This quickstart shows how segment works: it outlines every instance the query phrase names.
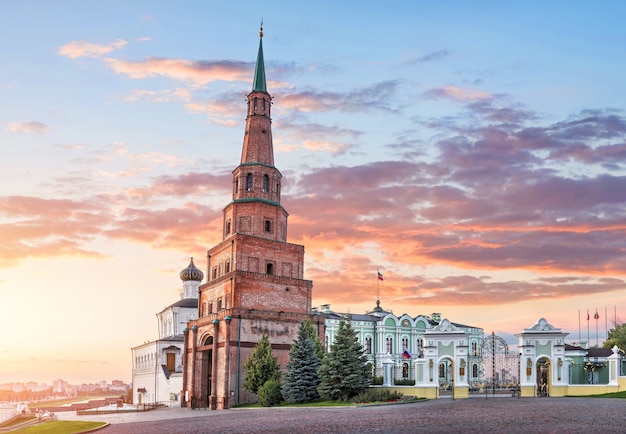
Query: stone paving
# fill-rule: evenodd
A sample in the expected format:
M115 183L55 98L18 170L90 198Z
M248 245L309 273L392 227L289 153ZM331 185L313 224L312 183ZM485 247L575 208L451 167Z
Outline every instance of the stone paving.
M626 433L626 400L617 399L561 398L473 398L461 400L444 399L405 404L357 407L334 407L233 409L224 411L192 410L177 408L160 409L141 413L83 416L59 415L59 419L74 419L107 421L111 424L99 432L105 434L166 433L170 434L219 433L414 433L422 432L457 433Z

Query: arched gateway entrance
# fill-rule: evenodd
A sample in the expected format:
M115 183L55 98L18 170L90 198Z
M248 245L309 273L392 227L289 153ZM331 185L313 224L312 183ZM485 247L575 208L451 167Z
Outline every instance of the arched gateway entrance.
M198 396L197 400L195 407L192 402L192 407L209 408L212 386L213 364L213 347L214 340L213 336L208 336L204 341L202 346L199 349L201 367L200 388L201 390Z
M522 396L550 396L551 388L556 389L562 388L568 384L567 369L567 360L565 356L565 339L567 335L547 322L544 318L540 318L532 327L524 329L523 333L518 334L521 359L521 364L524 368L521 372L520 384Z
M468 379L470 374L466 366L470 366L469 359L470 337L469 333L457 327L448 320L444 318L439 324L424 334L424 347L423 357L415 360L416 378L416 386L424 389L426 397L436 398L442 395L450 395L454 398L465 398L469 396L469 388Z
M539 397L545 397L549 396L550 382L550 375L551 367L550 360L544 357L542 357L537 360L536 365L537 391L536 395Z

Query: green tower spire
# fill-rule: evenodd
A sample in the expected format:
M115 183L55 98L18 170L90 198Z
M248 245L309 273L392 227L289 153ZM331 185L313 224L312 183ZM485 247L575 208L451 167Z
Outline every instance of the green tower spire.
M256 64L253 84L252 88L252 92L266 92L267 94L266 81L264 63L262 44L263 30L262 24L262 20L259 34L260 40L258 54Z

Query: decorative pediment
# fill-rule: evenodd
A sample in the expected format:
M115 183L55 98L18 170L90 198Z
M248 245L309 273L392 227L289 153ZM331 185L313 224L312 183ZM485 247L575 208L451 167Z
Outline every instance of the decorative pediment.
M549 324L545 318L540 318L531 328L525 329L525 332L560 332L561 330Z
M452 332L459 331L459 329L447 319L443 319L437 326L433 327L432 331L435 332Z

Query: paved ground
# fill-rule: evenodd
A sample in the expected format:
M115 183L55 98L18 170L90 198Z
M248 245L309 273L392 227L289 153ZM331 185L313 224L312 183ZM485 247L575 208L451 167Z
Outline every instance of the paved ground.
M178 408L160 409L142 413L84 416L76 416L72 414L58 414L60 419L75 419L107 421L111 424L100 432L106 434L166 433L170 434L221 433L413 433L421 432L454 433L579 433L599 432L604 433L626 433L626 400L615 399L561 398L475 398L460 400L442 399L408 404L359 407L230 409L225 411L190 410Z

